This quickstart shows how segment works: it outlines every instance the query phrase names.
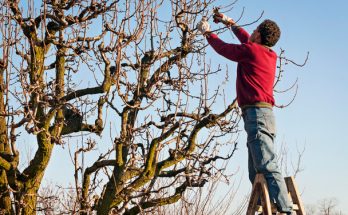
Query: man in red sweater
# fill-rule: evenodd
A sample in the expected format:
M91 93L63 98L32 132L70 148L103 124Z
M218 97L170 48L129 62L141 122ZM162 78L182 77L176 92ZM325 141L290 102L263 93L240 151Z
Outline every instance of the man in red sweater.
M230 27L241 43L242 44L232 44L226 43L219 39L217 35L210 32L210 27L208 22L204 18L197 26L198 30L206 37L209 43L217 53L229 59L238 63L236 85L238 103L242 110L245 131L247 132L248 161L249 175L249 179L253 183L257 172L264 174L268 187L271 200L275 203L281 214L291 214L292 208L292 202L290 201L284 179L276 162L276 154L274 150L275 128L275 122L272 108L274 104L273 90L276 68L277 54L270 48L276 44L280 36L280 30L276 23L270 20L265 20L249 35L244 29L240 27L230 18L223 14L216 14L214 17L214 22L221 22Z

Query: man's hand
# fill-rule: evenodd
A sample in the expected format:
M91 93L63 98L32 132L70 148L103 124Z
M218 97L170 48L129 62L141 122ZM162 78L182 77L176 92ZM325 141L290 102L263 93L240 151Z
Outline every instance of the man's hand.
M201 21L197 24L197 28L199 32L200 31L203 35L205 35L210 32L210 24L208 22L206 17L203 17Z
M213 16L214 22L217 23L221 22L226 25L231 25L231 26L236 24L234 20L231 18L222 13L215 13Z

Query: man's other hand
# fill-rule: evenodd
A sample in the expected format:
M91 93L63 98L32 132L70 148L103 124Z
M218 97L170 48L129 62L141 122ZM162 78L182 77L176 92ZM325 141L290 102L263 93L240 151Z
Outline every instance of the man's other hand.
M201 21L197 24L197 28L199 32L200 31L204 36L205 34L210 32L210 24L208 22L206 17L203 17Z

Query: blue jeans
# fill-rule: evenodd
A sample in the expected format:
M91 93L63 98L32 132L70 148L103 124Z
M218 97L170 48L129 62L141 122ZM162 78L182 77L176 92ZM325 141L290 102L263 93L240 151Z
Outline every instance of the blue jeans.
M243 110L244 127L247 134L248 160L249 176L250 181L253 183L256 175L256 173L262 173L266 179L271 200L276 204L278 211L291 214L292 208L292 203L289 198L285 182L283 177L277 164L277 158L274 149L274 141L276 132L274 115L272 109L268 108L263 108L251 107Z

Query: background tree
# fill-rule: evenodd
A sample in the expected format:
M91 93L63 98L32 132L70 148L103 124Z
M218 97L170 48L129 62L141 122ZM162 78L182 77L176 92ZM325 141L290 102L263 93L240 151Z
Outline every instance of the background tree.
M231 137L237 130L239 118L236 102L231 100L225 105L219 104L215 112L210 111L222 91L208 89L208 78L221 71L220 67L212 68L205 63L203 55L204 38L197 35L196 24L203 15L210 15L214 1L174 0L170 1L150 0L137 1L133 0L108 1L104 0L57 0L33 1L3 0L1 4L1 49L3 54L0 66L0 136L0 191L1 211L6 214L34 214L43 208L37 206L38 192L55 145L63 144L68 136L79 131L90 136L85 145L74 153L75 159L76 205L70 213L89 213L94 210L100 214L115 213L134 214L178 201L187 189L201 187L213 176L222 173L217 160L229 159L233 153L220 153L224 143L235 144ZM81 155L88 156L88 152L100 144L105 144L106 138L102 136L105 125L110 129L110 138L113 142L112 147L97 158L93 164L85 168L78 162ZM36 151L24 168L19 166L23 159L16 147L16 139L35 137Z
M342 211L337 210L338 203L337 199L333 198L324 198L326 199L321 199L318 203L318 209L320 213L320 214L325 215L343 215Z
M346 214L341 211L338 206L339 204L336 198L324 198L320 200L315 204L312 204L306 205L306 210L307 214L320 215L342 215Z

